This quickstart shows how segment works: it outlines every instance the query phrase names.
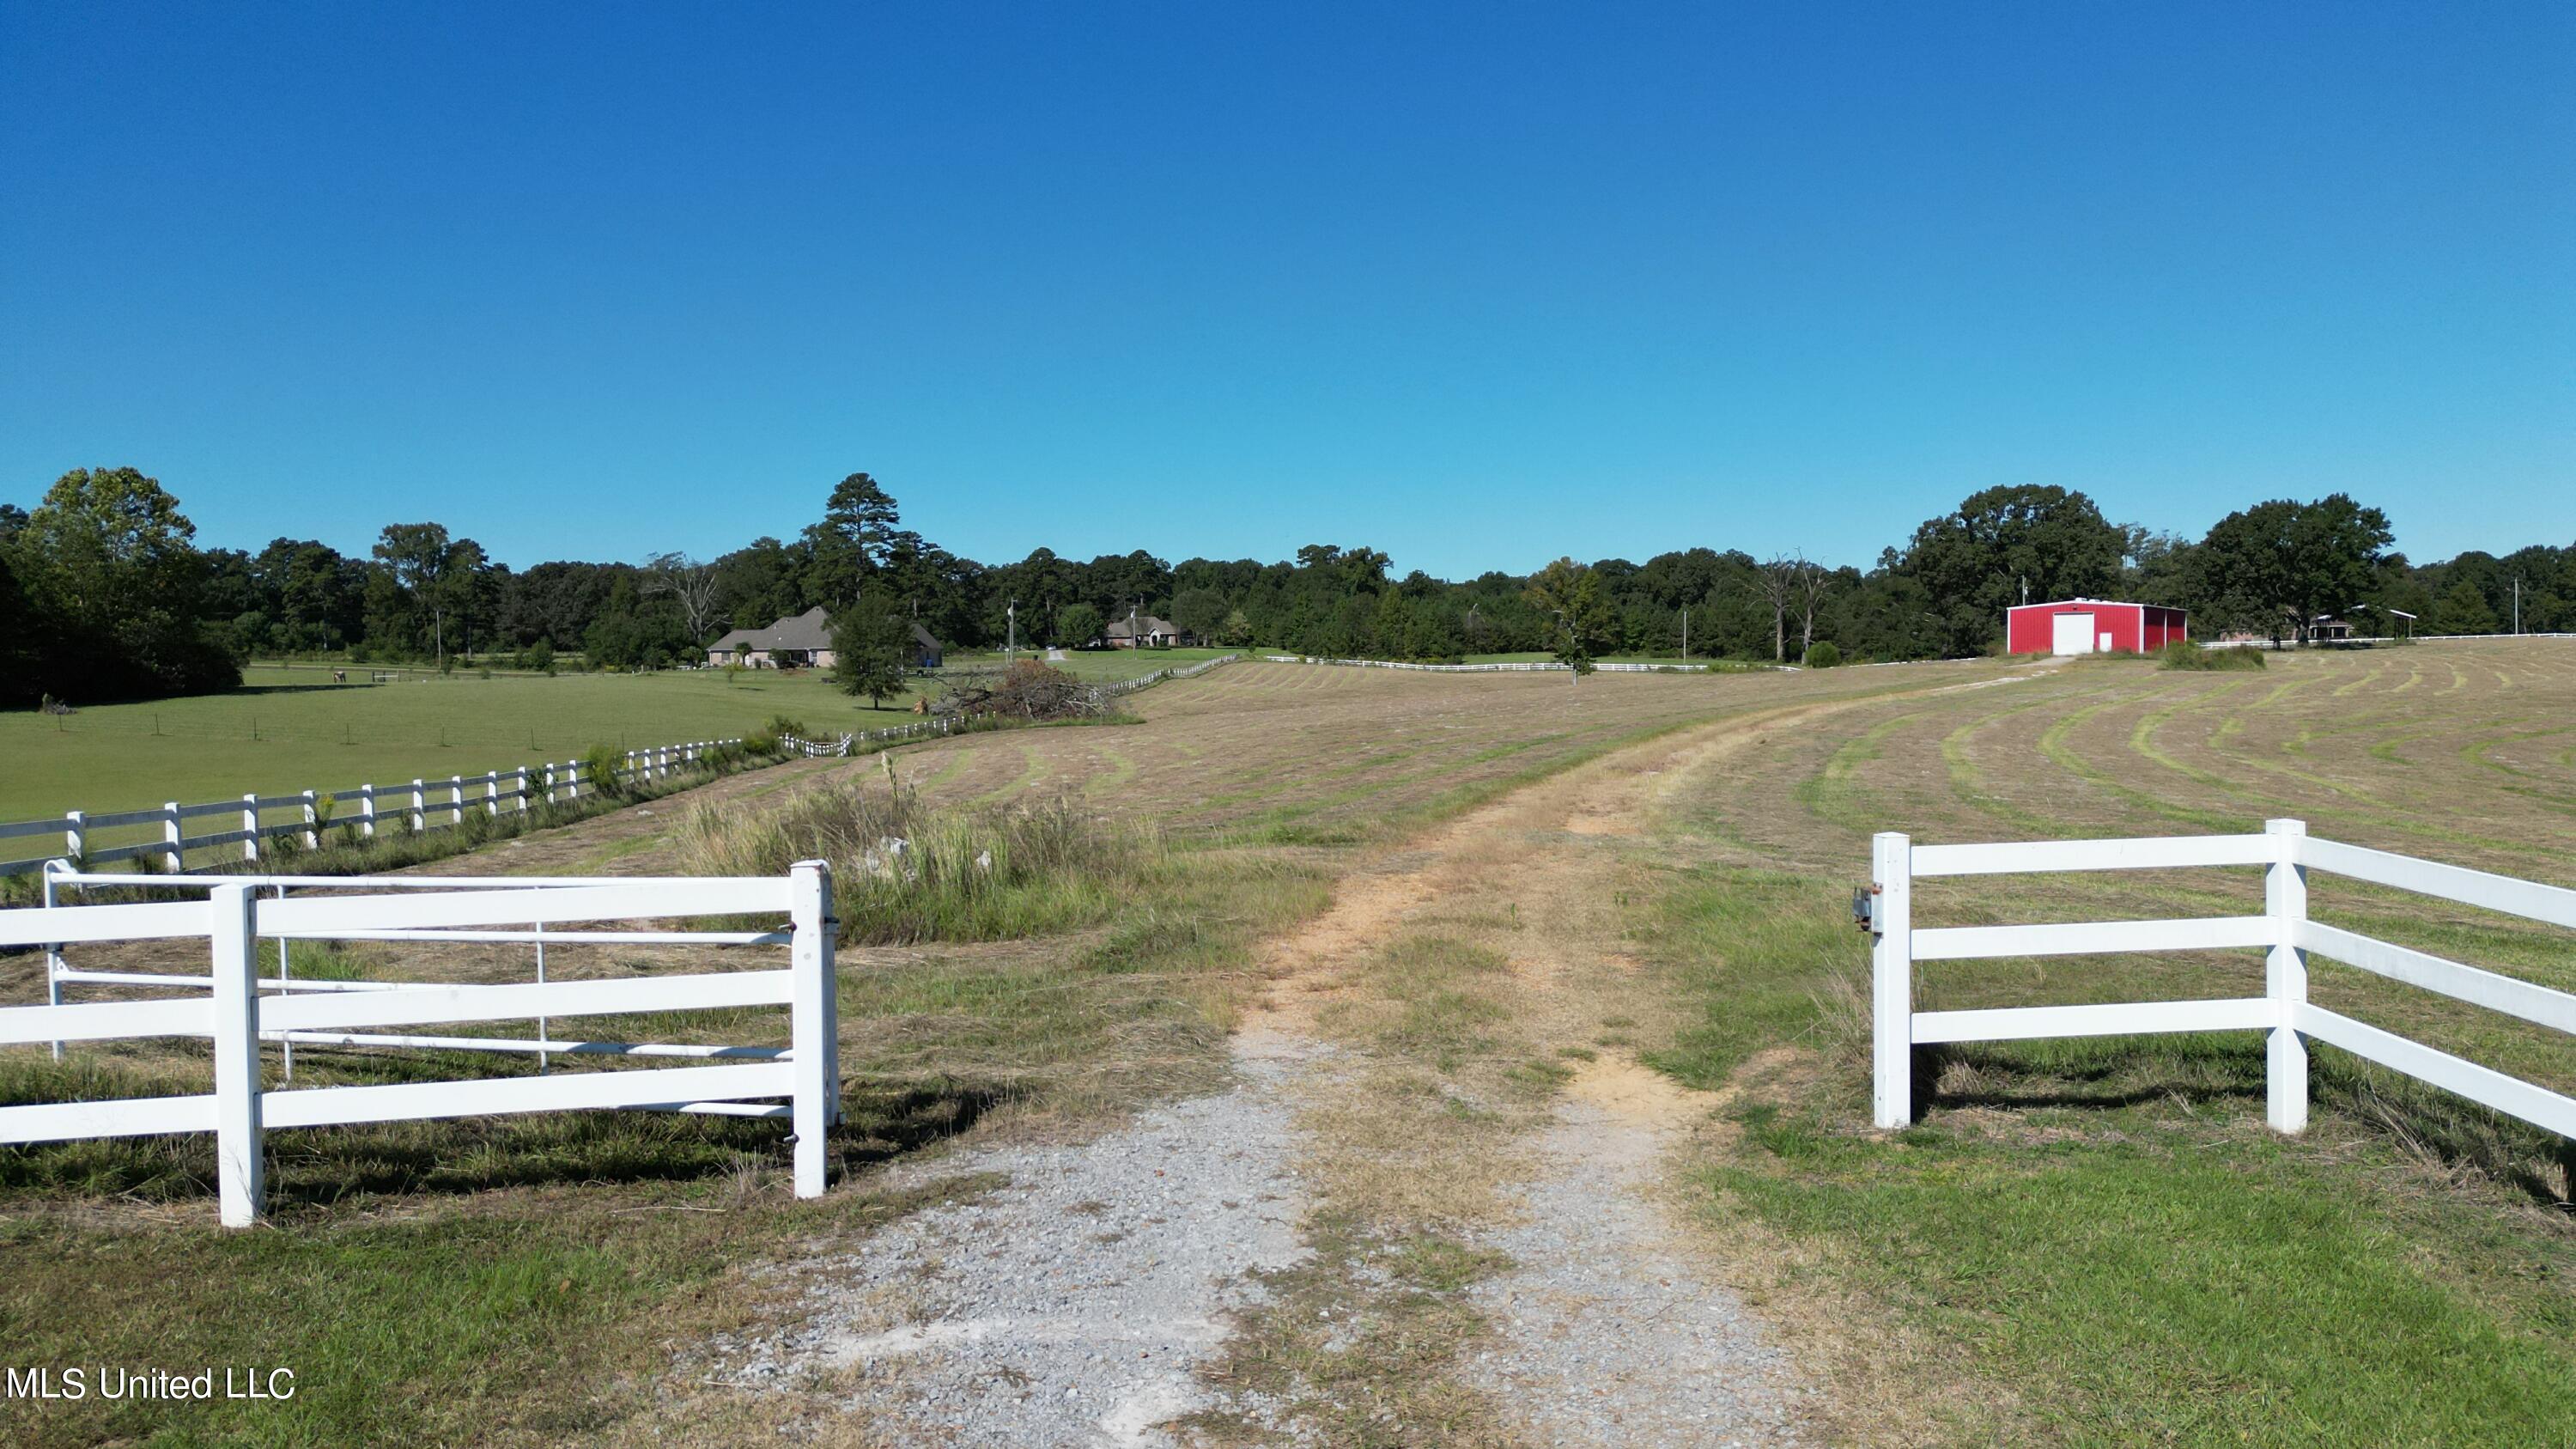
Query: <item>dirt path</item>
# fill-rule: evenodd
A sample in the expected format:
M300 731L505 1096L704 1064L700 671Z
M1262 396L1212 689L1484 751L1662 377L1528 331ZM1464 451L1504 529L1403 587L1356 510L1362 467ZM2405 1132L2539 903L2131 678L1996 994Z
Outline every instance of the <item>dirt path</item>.
M1592 1445L1797 1442L1801 1380L1758 1316L1712 1276L1664 1190L1667 1159L1720 1105L1636 1064L1621 1030L1641 999L1620 905L1661 805L1710 760L1842 705L1821 703L1731 719L1622 750L1486 805L1346 877L1328 912L1265 950L1266 992L1233 1039L1238 1086L1164 1109L1082 1146L977 1148L904 1172L1007 1176L1010 1186L907 1220L846 1264L811 1265L808 1328L734 1356L736 1381L806 1382L837 1399L869 1428L903 1441L1082 1445L1409 1442Z

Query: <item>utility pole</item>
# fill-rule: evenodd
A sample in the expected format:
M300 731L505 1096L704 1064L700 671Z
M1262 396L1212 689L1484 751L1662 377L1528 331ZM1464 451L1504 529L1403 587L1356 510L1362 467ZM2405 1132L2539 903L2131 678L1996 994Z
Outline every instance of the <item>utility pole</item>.
M2019 576L2020 595L2021 603L2026 606L2029 602L2029 589L2026 575Z
M1683 661L1687 663L1689 656L1689 609L1686 605L1681 611L1682 629L1682 641L1681 656Z
M1141 648L1141 644L1137 636L1138 617L1141 604L1141 599L1131 603L1129 644L1131 649Z
M1008 621L1008 630L1006 646L1006 664L1015 656L1016 642L1016 599L1012 598L1006 608L1006 617Z
M2520 580L2517 575L2513 581L2512 632L2518 636L2520 632L2519 615L2519 600Z

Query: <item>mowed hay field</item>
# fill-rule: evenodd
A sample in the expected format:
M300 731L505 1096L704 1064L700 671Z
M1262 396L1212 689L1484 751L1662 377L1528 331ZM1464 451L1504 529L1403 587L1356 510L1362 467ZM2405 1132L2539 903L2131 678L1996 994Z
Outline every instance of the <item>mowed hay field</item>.
M895 755L903 779L939 803L978 808L1065 797L1185 833L1313 843L1346 842L1388 833L1524 780L1663 730L1738 715L1922 687L1942 679L1991 677L1999 665L1968 663L1871 670L1570 677L1555 673L1452 675L1255 661L1233 664L1130 697L1135 725L981 735L905 749Z
M82 707L69 716L0 712L0 820L29 819L74 809L103 812L240 797L469 775L571 758L595 742L638 747L745 735L779 713L832 733L899 722L910 716L837 693L823 674L747 671L730 681L722 671L478 677L470 671L371 686L366 666L349 666L350 685L335 685L327 668L254 666L236 692L139 703Z
M1674 812L1672 850L1689 864L1656 866L1650 952L1673 1013L1646 1056L1690 1084L1730 1091L1733 1129L1692 1174L1704 1218L1770 1268L1747 1270L1766 1290L1831 1310L1790 1315L1855 1412L1852 1437L1944 1441L2506 1444L2564 1442L2576 1399L2576 1222L2567 1205L2576 1158L2561 1139L2313 1043L2314 1121L2298 1139L2264 1127L2263 1044L2257 1032L1945 1046L1916 1052L1917 1126L1891 1135L1869 1129L1865 938L1847 922L1849 889L1867 879L1871 832L1902 829L1920 843L2255 831L2270 817L2302 818L2313 835L2576 887L2576 644L2532 639L2277 655L2262 672L2185 673L2111 660L2066 662L1906 699L1867 700L1712 760ZM2264 894L2258 869L1933 879L1914 888L1920 926L2259 913ZM1927 963L1917 967L1918 1010L2260 995L2261 951ZM2576 952L2566 931L2314 873L2315 917L2509 975L2576 991ZM2327 1007L2561 1091L2576 1092L2576 1051L2566 1035L2315 958L2310 995Z
M307 1388L290 1404L54 1404L36 1411L26 1441L71 1444L168 1434L206 1442L626 1442L668 1425L717 1443L778 1429L761 1402L699 1389L699 1344L797 1314L771 1275L779 1263L860 1252L886 1221L984 1184L937 1179L897 1192L865 1169L965 1133L1074 1133L1138 1103L1223 1082L1228 1028L1264 981L1256 948L1324 909L1338 874L1374 857L1368 845L1537 774L1679 725L1994 673L1991 664L1785 675L1464 678L1245 663L1130 697L1137 723L971 735L864 759L796 762L438 863L437 872L635 873L702 868L687 842L693 807L792 806L839 780L876 792L888 766L932 808L1074 805L1094 837L1066 852L1074 879L1033 881L988 917L1014 929L939 931L866 945L866 914L845 898L840 1017L849 1124L831 1138L840 1187L812 1204L788 1197L777 1124L648 1114L561 1114L281 1132L270 1137L274 1225L256 1233L214 1233L210 1139L124 1139L0 1149L0 1333L36 1362L249 1361L263 1352L294 1357ZM204 1090L200 1045L102 1042L53 1065L42 1046L0 1051L0 1102ZM296 974L466 981L529 980L525 947L362 943L334 950L297 946ZM524 1057L299 1049L296 1085L532 1072ZM555 937L547 966L560 979L769 963L771 955L579 944ZM599 1038L708 1042L779 1040L776 1012L726 1011L583 1022ZM76 966L195 969L183 947L74 947ZM43 999L41 957L0 960L0 995L19 1003ZM557 1060L555 1071L614 1068L609 1059ZM525 1036L524 1023L458 1029Z
M955 1136L1081 1135L1140 1103L1223 1085L1227 1031L1270 987L1274 946L1412 869L1493 884L1483 901L1436 892L1342 950L1332 997L1413 1087L1385 1099L1428 1134L1387 1146L1392 1182L1499 1120L1479 1091L1544 1114L1567 1071L1641 1061L1694 1091L1670 1160L1699 1254L1768 1317L1832 1411L1814 1442L2523 1443L2559 1441L2576 1405L2576 1240L2547 1142L2318 1048L2316 1126L2295 1141L2263 1129L2260 1043L2251 1033L1926 1051L1920 1125L1889 1135L1868 1129L1863 938L1847 919L1875 829L1936 841L2234 830L2297 814L2318 834L2574 884L2576 649L2541 641L2279 656L2261 673L2181 674L2136 661L2002 662L1711 676L1440 675L1246 662L1129 697L1133 723L999 732L767 769L431 866L456 873L656 873L694 869L691 805L792 808L836 784L975 817L1071 818L1067 871L966 928L884 936L846 899L839 1021L851 1124L831 1138L839 1186L814 1204L786 1197L774 1123L570 1113L274 1134L275 1224L259 1233L212 1233L210 1141L135 1139L0 1151L0 1333L33 1361L250 1361L291 1349L310 1387L289 1405L49 1405L28 1440L69 1444L170 1434L188 1442L734 1442L779 1431L777 1403L707 1388L694 1344L778 1328L801 1312L780 1265L866 1253L885 1222L990 1183L940 1179L925 1150ZM1927 882L1916 895L1924 924L2238 912L2261 896L2251 871ZM1933 1007L2216 995L2254 989L2257 954L1928 965L1918 995ZM2319 879L2317 914L2495 969L2576 987L2564 936ZM2570 1087L2566 1038L2318 963L2319 1000L2475 1058ZM40 1047L0 1052L0 1101L203 1089L202 1052L180 1043L85 1050L57 1069ZM298 973L524 981L521 948L364 944L296 957ZM298 1050L298 1084L529 1071L527 1062ZM776 1040L774 1013L715 1012L585 1025L624 1039ZM548 969L570 979L717 965L700 953L553 942ZM0 996L41 999L39 961L0 961ZM1472 931L1495 950L1442 958L1423 939ZM101 946L76 964L160 964L153 954ZM1455 1284L1420 1300L1440 1316L1464 1311ZM901 1191L870 1166L916 1159Z
M2262 831L2267 818L2302 818L2313 835L2564 886L2576 884L2576 651L2563 640L2283 654L2262 672L2176 673L2138 662L2100 660L2029 669L1959 689L1843 710L1815 730L1780 734L1722 767L1703 794L1703 827L1769 869L1811 871L1841 883L1866 877L1870 833L1901 829L1922 843ZM2261 871L2241 869L1925 881L1915 890L1918 926L2261 913ZM1921 967L1924 1009L2262 994L2260 951L1933 964ZM2317 873L2310 884L2315 917L2458 959L2576 990L2576 954L2556 929ZM2564 1035L2320 960L2311 991L2320 1003L2567 1090L2576 1090L2576 1055Z

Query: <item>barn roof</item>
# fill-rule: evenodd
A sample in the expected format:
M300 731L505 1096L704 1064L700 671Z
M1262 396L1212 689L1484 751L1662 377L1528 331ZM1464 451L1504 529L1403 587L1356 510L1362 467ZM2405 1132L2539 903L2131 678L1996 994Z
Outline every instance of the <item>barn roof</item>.
M2081 605L2107 605L2115 607L2148 608L2157 608L2179 613L2188 612L2181 606L2168 605L2143 602L2076 597L2069 599L2007 606L2011 610L2030 609L2055 609Z

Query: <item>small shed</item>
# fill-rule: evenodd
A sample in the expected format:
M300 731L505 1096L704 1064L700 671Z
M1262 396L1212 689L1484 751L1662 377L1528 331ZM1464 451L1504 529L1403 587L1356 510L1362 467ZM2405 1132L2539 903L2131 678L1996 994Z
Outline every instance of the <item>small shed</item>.
M2080 599L2017 606L2007 609L2007 649L2010 654L2043 653L2058 655L2125 652L2145 654L2188 639L2186 610L2149 604Z

